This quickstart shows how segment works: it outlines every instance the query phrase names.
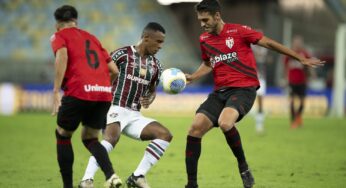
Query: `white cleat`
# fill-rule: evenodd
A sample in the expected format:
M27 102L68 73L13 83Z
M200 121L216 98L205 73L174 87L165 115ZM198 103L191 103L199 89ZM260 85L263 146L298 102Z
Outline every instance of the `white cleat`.
M120 188L122 186L122 182L120 178L115 174L114 174L104 183L104 187L107 188Z
M93 179L85 179L87 180L83 180L79 183L78 188L94 188Z

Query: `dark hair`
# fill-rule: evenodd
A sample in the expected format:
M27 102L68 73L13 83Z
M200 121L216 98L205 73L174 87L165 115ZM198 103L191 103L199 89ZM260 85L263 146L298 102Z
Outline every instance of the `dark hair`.
M61 22L65 22L73 20L78 18L78 13L75 7L68 5L64 5L58 8L57 8L54 14L55 18L55 20Z
M152 22L150 22L144 27L143 32L143 33L149 30L154 31L159 31L163 33L164 34L165 34L165 30L162 25L158 24L160 23Z
M208 12L212 15L213 15L217 12L221 12L221 7L218 1L219 0L203 0L195 6L195 10L198 12Z

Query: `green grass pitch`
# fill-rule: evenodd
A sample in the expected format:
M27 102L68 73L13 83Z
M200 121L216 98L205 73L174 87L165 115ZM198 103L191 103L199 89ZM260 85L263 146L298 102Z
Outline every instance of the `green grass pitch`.
M238 125L247 158L256 180L255 188L318 188L345 187L346 179L346 119L318 118L306 118L304 127L296 130L289 130L288 118L267 118L266 123L266 131L264 135L257 135L254 130L254 120L250 115ZM15 187L31 187L36 188L61 187L61 180L56 160L55 137L54 133L56 117L52 117L48 114L29 113L12 116L0 116L0 187L8 188ZM232 153L228 148L224 137L219 129L214 129L203 138L202 145L202 152L199 163L199 182L200 188L231 188L242 187L235 160ZM174 136L172 143L163 158L147 175L147 179L153 188L182 188L186 182L184 159L186 133L193 117L182 116L170 117L152 115L158 120L169 128ZM114 167L118 175L125 181L135 168L141 159L147 142L138 142L123 136L117 146L110 155ZM74 168L74 183L76 186L82 176L88 160L89 154L80 141L80 133L78 129L73 138L73 145L75 157ZM95 178L95 187L102 187L104 180L103 174L99 171Z

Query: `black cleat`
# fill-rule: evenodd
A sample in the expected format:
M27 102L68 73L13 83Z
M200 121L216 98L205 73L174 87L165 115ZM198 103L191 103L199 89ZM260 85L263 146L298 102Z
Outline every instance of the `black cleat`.
M244 188L252 188L255 183L254 177L253 176L250 170L251 169L249 169L245 171L240 173L241 177L243 182Z

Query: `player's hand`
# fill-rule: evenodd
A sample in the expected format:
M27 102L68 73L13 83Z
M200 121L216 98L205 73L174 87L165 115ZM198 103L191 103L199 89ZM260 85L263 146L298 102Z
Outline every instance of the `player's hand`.
M61 100L60 93L58 92L54 92L53 95L53 107L51 115L54 116L58 113L59 108L61 104Z
M154 100L156 96L156 92L154 92L152 93L147 96L141 96L139 100L140 100L140 103L142 107L146 109L147 108L151 105Z
M190 84L193 80L193 78L191 74L186 74L185 72L186 82L188 84Z
M304 66L305 65L315 68L322 66L324 66L325 62L326 61L321 61L320 59L312 58L306 59L306 58L302 60L301 61L301 62Z

